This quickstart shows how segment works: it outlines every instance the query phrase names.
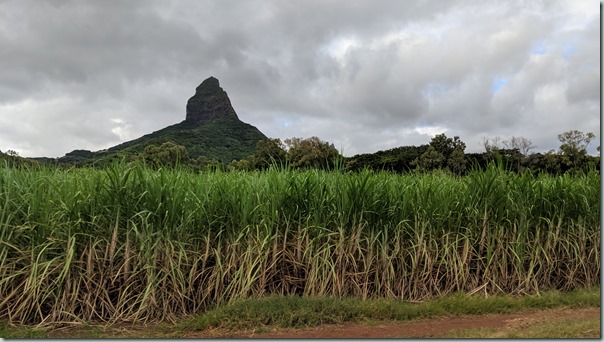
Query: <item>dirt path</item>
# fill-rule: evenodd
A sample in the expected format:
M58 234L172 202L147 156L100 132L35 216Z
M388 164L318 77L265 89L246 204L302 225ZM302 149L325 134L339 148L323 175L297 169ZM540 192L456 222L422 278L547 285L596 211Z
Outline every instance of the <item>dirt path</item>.
M600 308L588 308L584 309L559 309L532 311L510 314L498 314L475 316L442 317L404 322L384 322L376 324L358 323L349 323L334 325L322 325L317 327L298 329L278 329L265 332L243 331L230 332L218 330L211 330L185 334L181 337L192 338L432 338L441 337L454 330L462 329L491 328L498 330L513 329L520 330L537 323L600 317ZM600 338L600 330L588 332L589 337Z

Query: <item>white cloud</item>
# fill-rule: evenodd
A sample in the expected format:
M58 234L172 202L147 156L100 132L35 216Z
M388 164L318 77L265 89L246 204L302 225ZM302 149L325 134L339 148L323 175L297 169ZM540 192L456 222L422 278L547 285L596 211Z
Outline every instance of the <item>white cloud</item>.
M114 3L91 1L0 1L0 150L13 149L25 156L60 156L76 148L99 150L184 120L186 102L198 84L210 75L219 78L240 118L272 137L317 136L341 146L347 155L427 142L436 131L458 136L467 143L467 151L480 151L481 136L524 136L534 141L541 152L558 146L557 134L571 129L599 132L599 44L599 3L588 0L535 2L516 0L494 2L381 0L352 2L311 0L299 3L274 0L202 2L194 1L133 1Z
M431 138L439 134L441 134L445 133L448 129L445 128L440 126L422 126L420 127L415 127L414 131L422 135L426 135L430 137Z

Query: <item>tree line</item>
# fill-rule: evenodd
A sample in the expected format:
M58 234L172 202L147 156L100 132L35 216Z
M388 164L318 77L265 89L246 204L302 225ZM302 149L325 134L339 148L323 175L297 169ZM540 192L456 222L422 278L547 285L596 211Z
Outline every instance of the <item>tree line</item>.
M415 170L424 172L441 171L462 175L473 168L485 168L489 163L494 161L502 164L506 169L518 172L527 170L542 171L552 174L557 174L600 169L600 157L588 155L587 148L596 135L590 132L586 133L576 130L572 130L557 135L561 145L558 150L551 150L545 153L533 153L534 146L530 139L522 137L513 137L508 139L494 138L483 138L484 153L465 153L466 144L457 136L447 137L444 133L434 136L428 144L417 146L403 146L373 153L360 154L350 157L343 157L334 145L317 137L281 139L273 138L258 141L254 153L246 158L225 163L202 156L195 158L190 158L185 147L169 141L159 145L148 145L141 153L127 158L128 162L141 163L154 168L169 167L184 167L196 172L219 169L227 171L241 170L246 171L267 169L271 167L302 169L311 168L329 170L357 171L362 169L383 170L401 173ZM10 150L5 153L0 152L0 158L11 164L26 165L36 164L33 160L19 157L15 151Z
M522 137L503 138L483 138L484 153L465 153L466 144L457 136L451 137L441 134L434 136L428 144L417 146L403 146L384 151L356 155L351 157L343 157L334 145L317 137L284 139L272 138L258 141L254 154L245 159L232 161L226 164L202 156L195 159L189 158L185 148L169 141L159 146L147 146L137 159L152 167L185 166L197 171L207 169L240 170L264 170L270 167L285 167L299 169L317 168L315 169L356 171L364 169L383 170L402 173L414 170L429 172L439 170L459 175L463 175L473 167L485 168L492 161L501 163L506 169L519 172L527 170L542 171L553 174L593 169L600 170L600 156L589 156L586 149L596 135L573 130L559 134L558 139L561 144L558 150L551 150L545 153L532 153L535 147L529 139Z

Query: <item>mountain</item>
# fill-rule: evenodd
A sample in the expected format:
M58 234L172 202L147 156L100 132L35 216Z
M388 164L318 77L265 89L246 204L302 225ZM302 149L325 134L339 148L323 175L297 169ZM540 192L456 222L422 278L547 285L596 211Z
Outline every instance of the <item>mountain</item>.
M227 94L220 86L218 79L211 77L202 82L196 89L195 93L187 102L185 120L181 122L132 140L101 151L74 150L59 158L59 162L79 165L97 162L103 163L117 157L130 157L141 153L147 145L160 145L165 142L171 141L186 148L190 158L196 158L201 156L227 163L233 160L243 159L254 153L257 141L267 139L267 137L255 127L240 120L231 104Z

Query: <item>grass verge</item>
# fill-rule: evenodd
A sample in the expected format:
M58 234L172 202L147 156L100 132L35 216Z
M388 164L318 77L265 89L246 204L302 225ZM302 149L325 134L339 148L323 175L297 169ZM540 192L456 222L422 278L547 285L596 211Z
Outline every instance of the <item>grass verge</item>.
M415 304L397 300L387 299L363 300L355 298L333 298L311 297L307 298L295 296L271 296L266 298L241 300L206 312L177 324L177 328L184 331L203 330L210 328L224 328L229 330L262 328L268 326L283 328L316 326L322 324L336 324L349 321L408 320L449 315L476 315L494 313L509 313L529 309L543 309L563 307L575 308L600 306L600 288L564 292L554 291L544 292L539 295L516 296L502 295L486 297L457 294Z
M47 337L47 329L37 329L32 327L18 326L11 326L4 322L0 322L0 338L8 339L19 338L28 338L26 339L35 338L43 338Z
M587 318L582 318L555 320L548 322L541 322L530 325L508 328L503 330L490 328L484 329L466 329L453 331L442 338L600 338L600 326L601 320L599 317Z
M385 299L362 300L357 298L327 298L323 297L273 296L257 299L240 300L181 321L175 325L157 324L147 326L137 325L94 326L86 324L75 327L55 327L35 328L31 326L14 326L0 321L0 338L108 338L112 337L131 338L176 338L193 331L202 331L207 329L244 330L252 330L260 332L274 328L297 328L315 326L322 324L336 324L346 322L372 322L388 320L408 320L453 315L479 315L493 313L508 313L531 309L573 308L600 307L600 288L593 288L565 292L553 291L543 292L539 295L516 296L504 295L487 297L474 295L457 294L415 304L399 300ZM452 332L450 337L502 337L581 336L580 331L592 331L595 326L599 326L599 320L587 321L576 321L565 323L567 327L562 327L559 322L538 324L528 330L514 331L515 330L498 331L486 329L474 329Z

